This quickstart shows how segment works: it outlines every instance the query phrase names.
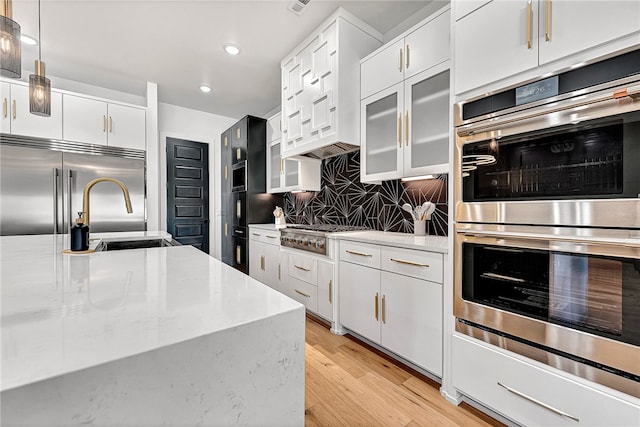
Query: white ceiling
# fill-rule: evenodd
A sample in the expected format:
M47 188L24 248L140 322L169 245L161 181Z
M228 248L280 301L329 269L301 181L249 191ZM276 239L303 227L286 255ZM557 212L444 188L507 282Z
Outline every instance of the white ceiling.
M46 64L47 75L144 96L147 81L158 83L159 101L235 118L250 114L262 116L280 104L280 61L340 5L384 34L395 35L401 25L428 11L435 10L449 1L345 1L311 0L300 17L287 10L288 0L231 1L209 0L41 0L42 59ZM37 37L37 0L13 0L13 18L22 26L22 33ZM23 45L23 79L28 78L37 55L37 48ZM242 50L238 57L229 57L221 47L226 43L238 44ZM213 91L206 96L198 90L201 84L209 84ZM53 78L52 87L57 85Z

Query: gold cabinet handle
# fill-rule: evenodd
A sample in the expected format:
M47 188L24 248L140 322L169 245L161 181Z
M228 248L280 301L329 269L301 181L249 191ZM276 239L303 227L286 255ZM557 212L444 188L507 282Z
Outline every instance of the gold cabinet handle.
M400 113L398 116L398 125L397 129L398 137L398 143L400 148L402 148L402 117Z
M378 293L375 294L374 303L374 311L375 319L378 320L379 318L378 300L379 298Z
M399 71L402 72L403 68L403 52L402 48L400 48L399 53Z
M406 111L405 116L405 145L408 146L409 144L409 113L410 112Z
M551 0L546 0L546 24L545 39L548 43L551 39Z
M224 172L225 180L228 180L228 167L229 166L225 165Z
M241 131L240 128L237 128L237 139L240 139L241 135Z
M241 264L241 247L238 245L237 244L236 251L236 260L237 264Z
M237 160L240 160L242 156L242 152L241 148L237 148L236 153Z
M276 238L278 237L274 236L267 235L266 238L271 239L278 239Z
M532 49L532 13L533 15L532 6L532 1L528 0L527 5L527 47L528 49Z
M304 267L299 266L294 264L295 268L296 268L303 271L307 272L311 271L311 270Z
M238 200L236 203L236 217L239 219L243 218L242 217L242 207L241 200Z
M106 132L106 117L104 114L102 118L103 119L102 121L103 127L102 129L103 133Z
M390 258L391 261L403 264L421 267L429 268L430 266L431 265L419 263L411 261L402 260L398 259Z
M383 293L382 300L382 320L383 324L386 323L385 300L385 296Z
M113 133L113 123L112 116L109 116L109 133Z
M263 254L261 257L260 267L264 272L265 268L265 258Z
M228 236L228 225L226 222L224 225L224 230L225 236Z
M278 264L278 280L281 280L281 266L282 265Z
M374 255L370 254L367 254L365 253L348 250L345 250L345 252L355 255L367 257L371 257Z
M407 69L409 68L410 60L410 48L408 44L406 46L405 63L405 68Z
M228 139L226 135L224 138L224 146L226 147L228 144Z
M16 106L16 102L15 98L12 102L12 115L14 120L16 119L17 111Z
M284 172L284 159L281 158L280 163L280 173L283 174Z
M529 401L561 416L568 418L577 422L581 422L578 418L558 409L551 406L521 392L503 384L497 381L497 385L505 389L509 392Z
M297 293L307 298L311 298L309 297L311 296L303 292L298 290L299 289L294 289L296 293Z
M261 236L261 234L257 233L252 233L252 235L257 236Z
M332 304L332 280L329 280L329 303Z
M8 112L7 98L4 98L3 101L3 117L6 118L7 118Z

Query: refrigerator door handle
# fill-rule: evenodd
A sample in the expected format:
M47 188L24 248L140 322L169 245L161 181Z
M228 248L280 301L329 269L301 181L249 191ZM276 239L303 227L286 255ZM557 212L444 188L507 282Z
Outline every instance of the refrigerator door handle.
M68 221L67 226L70 233L70 228L73 224L72 205L72 187L74 175L75 174L73 170L69 169L68 172L68 176L67 199L67 211Z
M53 168L53 201L54 223L54 231L53 229L54 234L60 234L60 228L58 212L59 191L59 187L60 169L58 168Z

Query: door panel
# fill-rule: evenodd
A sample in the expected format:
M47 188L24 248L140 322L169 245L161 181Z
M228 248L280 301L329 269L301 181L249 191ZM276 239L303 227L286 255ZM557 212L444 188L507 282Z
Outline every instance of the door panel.
M61 184L62 162L62 153L41 149L17 147L0 145L0 235L45 234L55 233L54 221L57 212L58 224L57 231L62 233L62 202L56 202L56 192L61 198L62 192Z
M208 158L208 144L173 138L166 138L167 154L167 231L180 243L194 246L206 253L209 253L209 181Z

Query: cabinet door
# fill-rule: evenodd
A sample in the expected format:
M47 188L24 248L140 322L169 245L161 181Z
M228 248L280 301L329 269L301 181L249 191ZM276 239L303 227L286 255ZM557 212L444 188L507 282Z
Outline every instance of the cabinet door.
M442 285L427 281L382 271L381 276L381 343L384 347L439 376L442 374Z
M279 290L279 274L280 252L279 245L263 244L262 251L262 255L264 258L262 262L263 276L263 282L274 289ZM250 254L251 256L251 249Z
M92 99L65 94L63 97L63 140L74 141L103 145L107 145L107 103Z
M300 162L296 160L288 159L283 159L283 168L284 186L287 191L290 189L296 189L299 185L299 168Z
M282 192L282 186L281 179L283 171L282 169L281 146L279 142L274 144L268 145L267 150L267 193L273 193Z
M265 283L264 252L264 247L268 245L253 239L249 239L249 275L253 278L261 282Z
M376 54L361 63L361 99L366 98L380 91L400 82L404 79L404 69L405 65L404 56L404 40L401 39L385 48Z
M344 262L340 263L339 281L340 285L339 294L340 301L339 306L341 323L349 329L375 342L380 344L380 325L379 321L380 313L380 270Z
M43 117L29 113L29 87L21 85L11 85L11 122L11 133L17 135L21 135L55 139L62 140L62 93L51 91L51 113L50 117Z
M237 237L233 237L234 247L234 267L245 274L249 273L247 260L247 241L245 238Z
M403 130L403 84L399 83L372 96L361 101L361 182L386 180L399 178L402 170Z
M2 115L0 119L0 133L4 133L7 134L11 133L11 104L10 91L11 85L8 83L0 82L0 95L2 102Z
M232 165L247 159L247 143L248 139L247 130L247 116L245 118L237 122L232 128L231 134L232 146Z
M538 66L538 43L536 35L538 34L538 20L536 16L538 9L538 0L499 0L494 0L464 17L455 23L455 87L456 93L464 92L532 68ZM529 7L531 7L531 21L528 25ZM527 43L531 39L531 48Z
M416 30L405 37L405 79L445 61L449 59L450 45L450 11L448 10Z
M138 108L116 104L108 104L108 146L144 150L146 149L146 112L143 108Z
M317 291L318 297L318 314L328 320L333 320L333 303L334 297L333 280L334 264L328 262L320 261L318 263Z
M640 1L624 1L600 0L581 2L566 0L541 0L539 6L539 63L543 64L566 56L613 40L620 37L640 31Z
M404 149L404 171L403 176L415 176L427 174L444 173L448 172L449 146L449 119L451 106L449 95L450 75L447 62L432 68L405 81L405 130L409 130L405 137L405 141L409 140Z

